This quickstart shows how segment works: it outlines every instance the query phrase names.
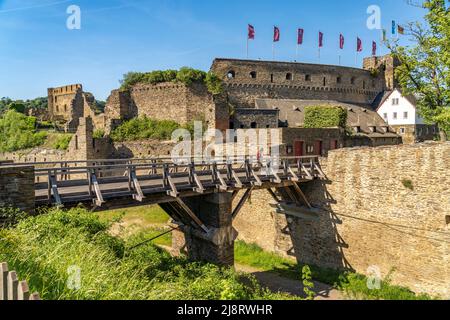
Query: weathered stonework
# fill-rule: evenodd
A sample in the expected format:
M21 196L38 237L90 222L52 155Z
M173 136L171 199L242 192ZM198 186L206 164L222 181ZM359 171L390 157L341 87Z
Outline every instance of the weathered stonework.
M307 197L315 207L323 209L317 221L276 214L268 204L273 200L266 191L255 192L252 197L252 204L246 204L234 224L239 233L240 239L258 244L265 249L311 264L340 269L350 269L365 274L372 265L378 267L384 277L395 267L392 277L395 284L404 285L417 292L425 292L450 298L450 276L449 262L450 254L450 161L450 143L425 143L425 144L372 148L335 150L330 152L328 159L322 159L322 167L330 182L314 181L302 187ZM403 183L412 182L413 190L408 189Z
M161 83L156 85L148 84L140 84L135 86L128 91L113 91L107 102L106 112L106 116L110 121L119 120L125 120L145 116L157 120L171 120L183 125L196 120L205 120L211 128L225 129L228 128L228 109L225 98L219 96L214 96L209 93L205 85L195 83L188 86L181 83Z
M215 59L211 68L225 83L230 103L234 106L240 108L254 108L256 99L266 98L277 99L298 99L321 100L332 100L363 105L370 105L381 91L386 90L384 64L378 63L377 67L378 73L374 74L371 70L358 69L346 67L296 63L260 61L229 59Z
M207 234L187 226L183 226L178 230L174 231L174 235L172 245L172 249L176 255L183 253L193 260L200 261L204 261L224 266L234 266L234 242L237 236L237 232L232 225L232 197L231 193L217 193L214 194L185 199L184 200L191 209L210 231Z
M34 178L34 167L0 167L0 208L14 207L33 215L35 211L35 201Z

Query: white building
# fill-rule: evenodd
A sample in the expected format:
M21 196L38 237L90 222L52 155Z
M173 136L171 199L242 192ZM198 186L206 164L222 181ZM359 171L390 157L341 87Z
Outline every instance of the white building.
M403 143L413 143L428 140L433 140L439 131L435 125L427 125L419 114L419 113L416 107L416 98L413 96L403 96L400 90L396 89L385 94L378 107L377 112L387 123L391 127L400 135L403 137Z

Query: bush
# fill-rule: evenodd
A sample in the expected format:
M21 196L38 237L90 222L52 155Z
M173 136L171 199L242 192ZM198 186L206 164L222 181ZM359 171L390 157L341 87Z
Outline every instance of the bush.
M101 222L97 216L83 209L78 208L67 211L55 209L36 217L32 217L22 220L14 229L0 229L0 261L7 261L12 269L16 270L29 285L32 292L39 292L44 300L132 300L160 299L164 300L207 299L277 299L290 298L285 295L271 293L261 288L253 277L237 273L232 270L206 264L192 263L182 258L173 258L166 252L152 245L145 245L132 250L126 250L137 243L132 240L125 242L108 234L110 224ZM73 268L78 269L81 276L79 286L74 289L67 284L71 283L71 272Z
M63 151L68 149L73 136L70 134L64 134L62 135L58 135L58 136L51 146L52 148L57 150L61 150Z
M105 131L101 129L98 129L94 131L93 136L94 139L99 139L104 138L105 134Z
M28 117L13 110L8 110L0 119L0 152L10 152L38 146L44 143L47 136L47 132L36 132L36 125L37 121L35 117Z
M209 72L206 76L205 82L207 86L208 90L211 94L219 94L223 92L223 84L219 77L213 73L211 72Z
M150 119L145 116L144 117L132 119L124 123L114 130L111 134L111 138L115 141L121 142L126 141L147 139L166 140L171 139L173 131L174 131L182 127L179 124L173 121L167 120L159 121Z
M203 83L207 86L208 90L211 94L219 94L223 91L222 82L219 77L218 77L211 72L207 73L203 71L187 67L184 67L179 70L168 70L162 71L158 70L146 73L136 72L130 72L124 75L123 80L121 80L121 90L128 90L135 85L142 83L143 84L156 84L166 82L179 82L189 86L194 83Z
M327 128L336 127L345 128L347 121L347 111L341 107L319 106L315 106L311 107L305 107L305 115L304 128Z

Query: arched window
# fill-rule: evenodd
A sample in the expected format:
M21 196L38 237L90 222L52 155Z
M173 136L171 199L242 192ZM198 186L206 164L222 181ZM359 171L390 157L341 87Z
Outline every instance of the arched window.
M326 79L324 76L323 81L323 86L326 86Z
M256 71L252 71L251 73L250 71L250 76L252 79L256 79L257 77L257 72Z
M271 83L275 82L274 81L274 76L275 75L271 74Z
M234 79L236 74L235 75L235 71L231 70L227 73L227 78L230 79Z
M311 75L307 74L306 76L305 74L305 81L310 82L311 80Z
M293 80L293 76L292 73L287 73L286 76L286 80L290 81Z

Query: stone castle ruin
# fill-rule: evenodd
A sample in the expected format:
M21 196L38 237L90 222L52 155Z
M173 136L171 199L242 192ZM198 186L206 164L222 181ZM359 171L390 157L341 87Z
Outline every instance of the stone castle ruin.
M321 167L330 181L313 181L302 190L320 214L296 215L275 212L270 205L270 195L261 191L253 194L251 203L246 203L234 224L239 233L239 239L254 243L267 250L307 263L330 268L352 270L365 274L372 265L377 265L384 276L394 268L399 269L392 279L396 284L407 285L416 291L449 296L448 250L450 218L448 212L449 143L428 143L400 146L402 139L376 111L388 93L398 87L394 74L399 62L390 56L365 58L362 69L345 67L297 63L230 59L214 59L210 70L224 82L221 94L211 94L204 83L185 84L176 82L153 84L137 84L128 89L113 90L107 100L104 112L99 113L95 106L95 99L78 84L48 89L48 118L57 123L60 129L74 134L67 151L34 150L26 154L16 153L0 155L0 159L27 162L144 158L168 156L175 142L150 140L115 143L107 136L124 121L143 116L158 120L173 120L182 125L201 119L210 128L222 130L272 129L278 132L281 155L292 156L320 156ZM346 128L305 128L305 109L313 106L340 106L348 112ZM94 130L104 131L105 137L94 136ZM404 181L412 182L413 190L406 187Z
M279 129L281 153L288 156L326 155L328 151L344 147L394 145L401 143L401 137L394 132L375 111L385 95L396 87L394 73L398 62L391 56L364 58L363 69L338 66L283 62L230 59L214 59L210 70L222 80L223 90L218 94L211 94L204 83L193 83L189 85L179 82L169 82L154 84L137 84L128 89L114 89L107 100L104 112L97 111L95 97L90 93L84 92L81 83L48 89L48 118L58 125L61 130L75 134L74 139L85 139L79 136L80 119L91 118L93 130L100 130L108 135L124 121L143 116L157 120L171 120L183 125L197 120L202 121L210 128L224 131L228 129L244 130L249 129ZM85 154L103 158L116 157L158 156L159 145L165 157L170 152L166 143L155 142L147 143L143 141L137 146L130 142L130 147L125 145L115 146L107 139L99 139L91 151ZM352 135L341 128L303 129L305 107L318 106L340 106L348 111L347 129L351 129ZM72 161L76 150L70 150L62 157ZM47 153L45 157L32 157L60 160L61 155L55 156ZM17 155L6 155L5 158L17 159Z

